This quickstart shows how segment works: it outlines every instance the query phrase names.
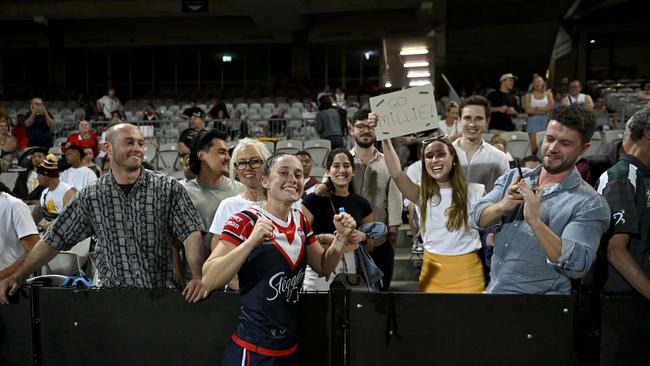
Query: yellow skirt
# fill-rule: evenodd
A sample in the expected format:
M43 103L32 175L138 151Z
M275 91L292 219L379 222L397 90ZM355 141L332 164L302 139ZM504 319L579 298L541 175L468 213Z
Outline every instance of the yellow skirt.
M462 293L482 293L485 289L485 279L482 264L477 251L462 255L450 256L431 253L425 250L424 255L423 263L419 279L419 288L421 292Z

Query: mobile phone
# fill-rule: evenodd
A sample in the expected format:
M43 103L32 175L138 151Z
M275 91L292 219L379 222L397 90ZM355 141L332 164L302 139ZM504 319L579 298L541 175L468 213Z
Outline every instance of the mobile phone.
M515 161L519 176L522 181L524 179L523 174L521 169L520 160L519 158L515 158Z

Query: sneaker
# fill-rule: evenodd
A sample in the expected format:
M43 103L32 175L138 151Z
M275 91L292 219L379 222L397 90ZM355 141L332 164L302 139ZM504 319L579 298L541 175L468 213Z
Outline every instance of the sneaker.
M419 240L415 240L412 247L412 253L417 254L423 254L424 250L423 243L422 244Z

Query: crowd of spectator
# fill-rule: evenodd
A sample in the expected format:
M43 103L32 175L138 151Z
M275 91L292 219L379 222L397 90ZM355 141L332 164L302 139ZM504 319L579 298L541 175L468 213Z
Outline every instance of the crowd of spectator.
M331 143L322 182L310 176L313 158L305 151L291 154L272 154L263 142L247 137L242 110L234 109L233 116L240 124L235 129L225 104L217 98L207 113L194 102L180 114L190 123L179 135L176 145L187 178L183 181L145 168L145 138L140 128L122 121L123 107L113 88L96 103L99 118L111 121L99 137L84 116L60 148L63 158L50 153L54 120L41 98L32 98L30 114L14 126L0 111L1 172L8 170L21 146L32 149L28 168L20 173L13 191L0 193L0 212L12 218L0 224L0 302L6 303L28 275L90 235L95 238L96 270L104 287L178 288L189 302L196 302L225 287L241 291L243 304L239 327L234 336L230 356L251 344L291 355L295 344L294 303L300 289L326 291L338 274L359 274L375 290L390 291L398 234L404 208L408 211L415 253L424 255L418 284L421 292L476 293L570 294L573 280L587 276L598 256L606 264L598 287L611 292L637 293L650 300L650 234L648 230L650 179L650 106L633 114L625 126L626 137L603 158L583 159L596 129L605 127L608 111L602 100L583 93L580 81L570 81L568 94L560 98L538 74L534 76L529 91L520 98L512 92L517 78L508 72L499 78L499 88L486 96L474 95L447 103L438 129L379 142L375 132L380 118L363 106L348 118L345 94L339 87L332 94L328 85L318 95L318 112L311 101L305 103L303 118L314 119L317 134ZM507 140L497 133L487 142L483 134L489 129L514 131L513 118L525 112L532 153L519 163L507 151ZM288 127L284 109L278 107L269 124L269 134L281 136ZM381 272L379 283L371 279L362 259L367 258ZM159 117L151 104L142 111L143 121L156 121ZM535 143L538 132L545 132L540 147ZM255 327L280 333L256 334ZM213 123L206 127L206 115Z

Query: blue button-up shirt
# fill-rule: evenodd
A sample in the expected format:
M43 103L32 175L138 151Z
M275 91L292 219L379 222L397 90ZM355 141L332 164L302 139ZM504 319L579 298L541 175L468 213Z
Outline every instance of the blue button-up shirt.
M560 257L554 262L549 261L532 229L523 217L523 204L513 213L504 217L496 224L495 245L491 266L491 281L487 289L488 293L563 294L569 294L571 289L570 278L581 278L594 262L601 237L609 226L610 210L606 200L582 179L576 168L561 183L545 186L540 211L540 218L562 241L562 249ZM507 189L518 175L517 169L512 169L496 181L494 189L472 207L470 220L473 226L478 228L478 224L481 213L489 206L502 200L507 193ZM525 170L524 178L531 187L537 186L541 167L534 170Z

